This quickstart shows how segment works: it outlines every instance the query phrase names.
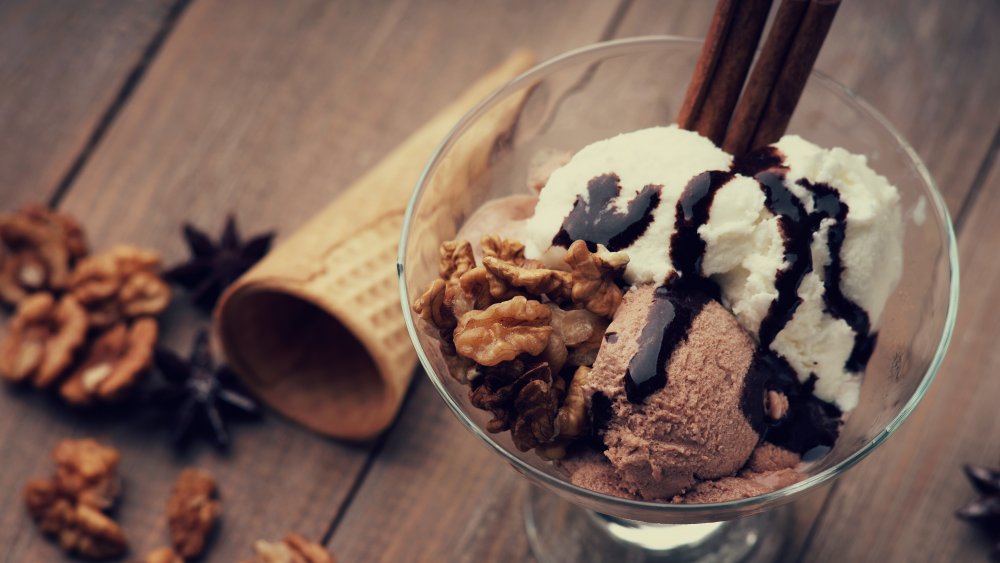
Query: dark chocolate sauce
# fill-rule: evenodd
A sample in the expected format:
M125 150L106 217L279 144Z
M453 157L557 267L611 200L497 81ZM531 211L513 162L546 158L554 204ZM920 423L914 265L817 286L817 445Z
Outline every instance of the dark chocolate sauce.
M675 349L687 339L689 330L694 319L708 300L708 296L696 291L673 292L669 283L655 289L653 304L648 313L647 318L639 337L638 348L628 365L625 376L625 389L628 400L633 403L640 403L653 392L664 387L667 382L667 364Z
M612 202L621 192L620 178L614 174L605 174L592 179L587 183L588 199L578 195L572 209L564 221L562 227L553 239L552 245L567 247L576 240L584 240L591 251L595 251L598 244L603 245L613 252L629 246L644 233L653 220L653 213L659 204L661 186L648 185L641 189L632 200L627 203L623 213Z
M604 393L596 392L591 397L591 434L596 438L602 436L605 432L614 414L611 400ZM606 448L606 444L599 438L593 441L602 450Z
M775 148L770 146L751 151L735 158L731 167L734 172L745 176L754 177L759 173L766 170L780 168L784 167L784 157L782 153Z
M756 178L765 194L765 206L777 217L785 245L784 264L774 280L777 294L759 328L760 345L744 385L741 408L748 421L760 429L764 440L800 454L832 446L839 434L842 412L834 405L812 395L816 376L801 384L789 364L768 347L791 319L801 302L797 292L805 275L813 270L811 243L824 218L833 219L827 239L831 259L825 270L825 308L832 316L845 320L856 333L855 344L845 368L853 372L862 371L876 343L866 311L845 297L840 287L844 267L840 256L846 232L847 207L830 185L799 182L813 195L814 211L810 214L787 186L783 154L770 146L736 158L730 171L709 171L690 180L677 204L675 226L670 252L676 274L654 292L654 302L640 336L638 350L630 361L625 376L626 396L636 404L667 384L667 365L676 347L686 340L692 322L708 299L719 296L718 286L702 274L702 262L706 245L697 231L709 218L715 193L737 173ZM575 240L584 240L593 251L599 243L614 251L628 247L646 231L660 202L660 186L647 185L620 211L612 202L621 192L620 179L612 173L593 178L588 184L588 199L579 196L552 244L567 247ZM764 401L767 389L779 391L789 399L789 411L780 421L764 422ZM611 403L602 393L592 396L592 426L599 435L611 417ZM616 333L607 333L605 340L612 343L618 339Z
M813 211L807 216L802 205L787 186L783 156L772 146L745 154L734 161L733 169L738 173L755 176L764 191L768 209L778 217L785 245L784 259L787 266L776 274L775 285L778 294L761 324L759 338L762 347L767 350L776 336L792 318L801 301L797 293L803 277L812 270L811 244L813 236L819 229L824 219L833 219L826 238L830 261L824 268L824 308L833 318L843 319L855 332L855 341L844 369L852 372L862 372L874 349L877 335L871 333L871 325L867 312L844 295L842 289L843 264L841 254L846 233L847 205L841 201L837 190L826 184L809 182L803 179L796 182L811 193L813 198Z
M806 188L813 196L814 205L813 220L813 231L817 230L823 219L829 218L835 221L828 229L827 242L830 260L825 269L824 292L824 303L826 311L832 316L843 320L851 327L855 334L854 346L844 368L851 372L861 372L870 358L875 346L877 335L871 333L870 319L866 311L844 295L842 289L842 280L844 268L841 255L846 233L848 206L840 200L838 192L828 185L820 183L812 183L803 179L797 183Z
M759 328L759 340L762 347L767 349L777 335L791 319L802 300L798 295L798 289L805 275L812 271L812 257L810 244L812 239L805 210L798 198L788 189L783 175L780 171L766 170L755 175L765 195L765 205L777 218L784 242L784 268L776 273L775 280L776 298L772 302Z
M804 383L799 382L793 370L784 359L772 352L761 350L755 358L748 379L766 378L765 388L783 393L789 399L789 410L780 420L766 423L763 432L763 440L793 452L803 454L818 447L832 447L838 436L842 422L842 412L834 405L818 398L813 394L816 378L814 374Z
M706 248L706 244L699 234L698 229L707 222L716 192L735 176L731 172L721 171L709 171L696 176L687 184L677 203L675 217L675 231L672 236L670 255L675 271L680 275L679 282L688 287L701 286L700 289L717 296L719 291L716 285L702 275L702 261Z
M876 335L870 334L871 326L867 313L843 294L841 285L843 272L841 253L846 232L847 205L840 200L838 191L825 184L814 184L801 179L798 184L809 191L813 198L813 211L807 215L803 206L787 187L783 155L776 149L769 147L745 155L735 161L733 168L736 172L756 178L765 194L767 208L778 217L785 245L783 269L776 274L775 284L778 295L771 305L759 331L760 348L748 379L767 379L766 388L779 391L789 398L789 410L785 417L765 429L765 440L784 448L800 453L832 447L839 433L842 413L834 404L821 400L813 394L816 378L815 373L804 383L799 382L793 370L784 359L769 349L776 336L792 318L801 301L798 290L803 278L813 268L811 246L813 238L825 219L832 219L827 238L830 261L824 269L824 307L831 316L845 320L855 333L855 343L844 369L853 372L863 371L875 346ZM755 391L745 393L745 400L752 401Z

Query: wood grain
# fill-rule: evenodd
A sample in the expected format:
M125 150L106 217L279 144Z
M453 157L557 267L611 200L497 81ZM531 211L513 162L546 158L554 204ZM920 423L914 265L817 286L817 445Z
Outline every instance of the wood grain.
M132 70L139 64L145 49L160 27L172 3L165 0L138 0L125 3L105 0L82 3L53 0L14 0L0 3L0 118L0 199L6 209L28 200L47 201L74 162Z

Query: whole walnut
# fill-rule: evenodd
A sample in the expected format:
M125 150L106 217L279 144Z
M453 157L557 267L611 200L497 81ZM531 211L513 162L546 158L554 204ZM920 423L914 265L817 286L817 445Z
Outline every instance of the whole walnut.
M462 315L454 332L454 344L458 353L484 366L492 366L504 361L509 361L524 353L533 356L539 355L546 348L552 328L549 324L551 313L548 307L538 301L528 300L521 295L507 301L495 304L482 311L475 310Z
M24 497L29 514L42 532L55 538L64 552L77 554L90 559L105 559L122 556L127 549L127 541L124 533L118 524L103 512L114 504L120 491L117 473L118 452L89 439L61 441L51 453L56 465L56 473L50 479L33 479L25 486Z
M157 320L144 316L133 322L131 326L119 323L106 330L91 343L85 355L60 388L60 394L70 404L80 406L119 401L124 399L151 367L158 334Z
M186 558L196 557L202 553L220 515L221 507L217 493L217 485L213 477L205 471L189 468L181 472L175 484L167 505L168 525L173 546L177 553Z
M85 341L88 324L85 312L76 300L66 295L57 301L50 293L37 293L22 300L8 326L8 332L0 347L0 376L12 382L31 382L38 388L48 387L60 379L72 362L75 354Z
M109 250L87 257L78 264L69 281L69 291L83 306L87 312L91 327L106 328L118 323L144 316L155 316L164 310L169 304L171 297L170 286L158 275L162 262L158 252L129 245L118 245Z
M66 214L54 211L38 204L28 204L14 214L0 217L0 300L16 305L30 295L39 291L60 291L66 287L71 269L76 261L87 254L87 246L82 229L75 219Z

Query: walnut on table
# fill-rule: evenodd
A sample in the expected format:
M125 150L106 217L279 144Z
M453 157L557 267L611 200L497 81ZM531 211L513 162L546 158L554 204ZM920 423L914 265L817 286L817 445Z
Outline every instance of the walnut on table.
M86 356L60 387L60 393L67 402L77 406L87 406L99 402L112 402L124 399L151 367L158 334L157 321L149 317L137 319L131 326L119 322L99 336L90 346Z
M149 553L142 559L136 563L184 563L184 559L179 555L170 547L164 547L155 550Z
M167 504L167 515L172 545L178 554L185 558L194 558L202 553L210 535L214 529L221 511L221 504L218 499L216 482L212 476L206 472L190 468L182 471L177 480Z
M85 311L74 298L66 296L57 301L50 293L37 293L23 300L8 326L8 334L0 346L0 376L12 382L32 382L37 388L45 388L56 382L70 365L77 350L84 344L88 325Z
M3 247L0 251L0 300L12 304L17 304L31 294L40 291L58 291L66 288L73 263L87 254L87 246L82 229L75 219L67 214L56 212L37 204L28 204L13 215L0 217L0 241Z
M112 506L120 493L120 483L117 473L119 454L114 448L105 447L90 439L60 441L51 453L57 467L54 476L48 479L33 479L25 487L25 501L29 513L43 533L55 537L63 550L92 559L105 559L121 556L127 549L127 541L123 531L112 519L102 512Z
M62 440L54 447L51 455L56 464L56 469L53 480L61 493L74 499L78 502L103 510L111 508L121 492L121 485L117 470L121 455L113 448L102 445L92 439Z
M254 544L255 555L253 559L248 560L243 563L336 563L336 559L321 545L311 542L300 535L295 533L288 533L281 542L270 542L259 540Z
M118 245L107 251L86 258L78 264L69 281L69 291L86 309L91 326L98 328L107 328L123 320L128 320L143 316L157 315L169 305L171 294L170 287L158 274L162 262L159 254L154 251L126 245Z

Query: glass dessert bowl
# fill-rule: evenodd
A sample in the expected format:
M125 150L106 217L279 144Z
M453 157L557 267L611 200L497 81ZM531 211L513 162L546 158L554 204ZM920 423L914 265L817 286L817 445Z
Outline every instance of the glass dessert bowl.
M841 85L817 72L812 76L788 130L824 147L840 147L868 157L869 165L898 188L903 222L903 273L881 319L878 343L865 371L859 402L847 418L833 449L803 467L803 480L773 492L726 502L706 504L680 504L635 500L607 495L574 485L562 470L530 451L519 451L506 433L488 433L486 427L491 415L471 405L468 387L452 376L438 339L417 322L410 305L438 275L439 244L453 238L465 221L482 203L511 194L529 194L539 163L549 155L575 152L591 143L625 132L672 123L699 52L701 42L674 37L647 37L601 43L573 51L531 69L490 96L459 122L428 163L408 208L403 227L398 264L404 316L423 368L450 408L466 427L538 487L525 508L529 539L539 560L696 560L710 554L715 561L767 560L781 547L783 512L774 510L832 479L864 458L900 426L925 393L941 363L951 335L957 306L958 272L954 237L948 214L930 176L911 148L877 112Z

